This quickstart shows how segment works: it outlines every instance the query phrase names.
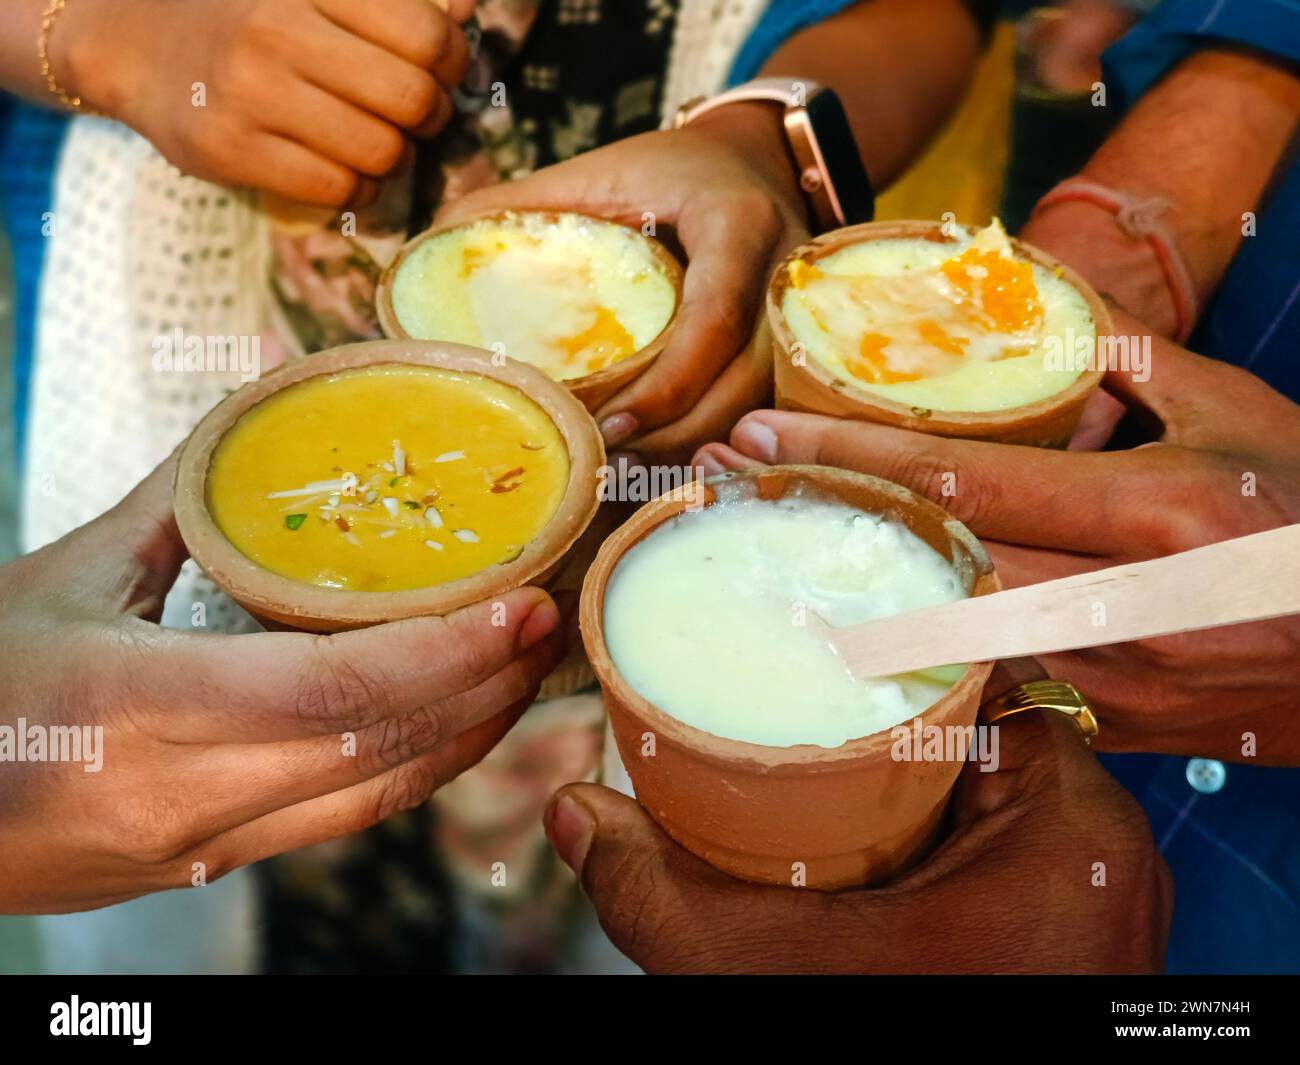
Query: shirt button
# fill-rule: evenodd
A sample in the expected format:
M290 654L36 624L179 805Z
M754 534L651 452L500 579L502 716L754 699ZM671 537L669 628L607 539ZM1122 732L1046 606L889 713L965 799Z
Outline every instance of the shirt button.
M1190 785L1197 791L1204 794L1212 794L1221 790L1226 782L1226 768L1220 761L1193 757L1188 763L1186 769L1186 777Z

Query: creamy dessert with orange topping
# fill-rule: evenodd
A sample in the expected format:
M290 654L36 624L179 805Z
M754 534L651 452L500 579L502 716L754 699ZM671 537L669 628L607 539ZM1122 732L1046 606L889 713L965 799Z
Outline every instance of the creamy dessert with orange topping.
M1017 255L996 219L990 226L951 242L905 237L852 242L811 262L798 257L786 262L787 282L781 301L781 314L802 351L841 381L907 407L930 411L977 412L1002 411L1048 399L1078 380L1084 367L1049 355L1095 342L1098 327L1086 296L1059 274Z
M393 268L386 295L392 316L406 336L457 342L484 348L536 366L556 380L569 381L606 370L646 348L665 330L677 307L677 285L658 246L628 227L574 214L511 212L431 234L412 244Z

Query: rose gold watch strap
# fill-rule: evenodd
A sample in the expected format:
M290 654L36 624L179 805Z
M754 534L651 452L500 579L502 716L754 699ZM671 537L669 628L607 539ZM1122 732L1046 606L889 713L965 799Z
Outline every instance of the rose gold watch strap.
M680 128L706 113L722 106L740 102L764 101L778 103L788 107L803 107L809 97L821 89L821 84L807 79L796 79L780 77L755 79L711 97L697 97L686 101L679 108L674 119L674 128Z
M769 102L781 105L784 111L783 126L787 149L797 180L804 195L809 216L816 229L824 231L845 223L830 172L822 156L815 132L807 118L806 105L823 88L819 83L806 79L773 77L756 79L712 97L688 100L678 110L674 120L674 128L681 128L705 114L723 106L745 102Z

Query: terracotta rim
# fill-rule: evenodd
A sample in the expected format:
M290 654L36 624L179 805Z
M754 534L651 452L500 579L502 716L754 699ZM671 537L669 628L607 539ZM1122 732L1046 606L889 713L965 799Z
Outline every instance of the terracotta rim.
M741 492L764 499L781 498L790 484L805 484L840 497L849 486L867 487L898 504L895 513L912 529L922 522L944 530L951 550L946 556L968 578L971 595L987 594L1001 588L992 563L978 539L963 525L936 504L899 485L864 473L814 465L785 465L730 472L670 492L645 505L605 541L583 584L579 611L582 636L593 669L602 687L659 733L683 745L701 759L723 767L745 760L777 772L800 772L815 764L819 770L856 771L863 757L887 752L893 741L887 729L828 748L810 744L774 747L720 737L673 718L635 691L618 673L606 646L603 627L603 607L607 584L619 561L629 549L667 521L693 507L711 505L719 499L719 486L737 483ZM938 701L916 716L926 723L960 700L979 697L994 663L974 663ZM842 495L852 506L862 506L847 495Z
M485 211L447 224L434 226L411 239L401 247L379 279L375 296L378 321L386 337L393 339L409 339L409 335L400 324L392 304L392 288L396 275L406 260L421 244L445 233L487 220L509 222L525 214L533 214L553 222L563 215L573 215L599 225L612 226L627 230L646 242L673 284L675 295L673 313L658 335L639 351L604 369L588 375L559 382L570 390L592 411L641 374L662 351L675 325L683 293L684 269L675 256L655 238L646 236L633 226L577 211L520 209Z
M440 615L528 584L555 564L583 532L596 512L599 471L604 462L603 444L594 420L570 393L535 368L509 359L498 360L481 349L437 342L380 340L346 345L290 362L239 389L207 413L182 446L173 488L174 509L180 533L195 562L227 593L255 614L296 622L323 622L333 628L359 627L408 617ZM227 540L213 520L207 506L206 485L212 454L223 435L252 407L280 390L309 378L350 369L387 364L423 365L483 376L514 387L538 404L552 419L569 449L570 467L567 487L552 518L516 559L443 584L391 592L346 591L319 587L271 572L244 555Z
M819 390L838 395L866 409L884 414L878 420L947 435L994 434L1015 429L1024 424L1046 420L1051 415L1082 402L1099 385L1105 374L1100 368L1087 369L1066 388L1034 403L993 411L969 411L923 410L887 399L842 380L811 356L800 366L789 365L787 370L811 379ZM797 339L785 318L781 305L789 283L788 265L797 258L811 263L853 244L892 239L923 239L946 244L956 243L958 238L944 234L941 222L913 220L871 222L835 230L815 238L792 251L770 277L767 292L767 314L778 351L786 361ZM1112 335L1114 327L1108 308L1091 286L1076 272L1044 252L1015 238L1008 238L1016 255L1056 274L1082 295L1093 318L1097 337Z

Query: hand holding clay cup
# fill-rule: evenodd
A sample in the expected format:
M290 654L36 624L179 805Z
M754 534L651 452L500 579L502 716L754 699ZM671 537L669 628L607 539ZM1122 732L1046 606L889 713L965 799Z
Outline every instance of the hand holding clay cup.
M182 447L176 474L175 507L179 530L194 559L230 597L267 623L325 633L406 618L442 615L528 584L546 585L595 514L603 448L593 419L569 392L532 367L459 345L406 340L354 343L293 362L238 390L206 415Z
M585 647L601 685L618 749L640 802L670 836L717 868L754 881L833 889L887 880L916 861L940 834L948 796L965 756L950 747L919 758L896 758L896 728L964 729L974 723L989 663L865 681L851 678L816 623L846 624L996 590L999 583L979 543L940 508L887 481L821 467L789 465L687 486L646 505L605 542L584 583L579 613Z
M885 426L786 412L757 412L739 422L728 445L709 445L695 459L707 471L744 468L760 463L817 462L888 477L940 503L981 537L1008 588L1161 556L1300 521L1300 408L1242 369L1197 356L1154 337L1149 381L1139 382L1122 372L1108 373L1106 387L1154 430L1153 442L1132 450L1101 453L1053 451L938 438ZM1300 722L1293 710L1300 701L1300 621L1294 617L1053 655L1040 659L1049 674L1069 679L1084 693L1101 721L1100 748L1210 757L1275 765L1300 765ZM1142 323L1118 311L1117 328L1128 335L1149 335ZM1188 589L1188 595L1210 594L1207 589Z
M772 276L767 292L767 312L774 343L777 408L865 420L942 436L1064 448L1103 375L1097 365L1098 339L1112 332L1108 309L1082 278L1037 249L1007 238L996 222L978 233L952 232L938 223L904 221L870 223L829 232L796 249Z
M149 892L206 883L239 866L365 828L394 812L421 803L437 788L477 762L512 725L563 651L560 613L545 592L531 587L502 594L498 603L331 636L279 633L226 636L162 628L155 622L186 553L173 521L170 490L175 462L169 460L110 512L51 545L0 568L0 755L0 851L0 913L68 912L116 903Z
M953 794L950 834L923 864L891 882L887 889L828 893L747 883L723 874L673 841L634 800L593 784L569 785L558 793L546 815L547 832L562 857L576 870L607 934L621 951L652 973L1161 973L1172 908L1172 884L1140 807L1090 755L1076 726L1061 714L1042 712L1020 715L998 724L1000 766L990 773L973 761L964 768ZM1105 869L1106 888L1098 888L1098 868Z
M777 262L807 235L802 198L788 160L778 111L760 103L724 107L683 129L659 131L631 137L540 170L520 180L479 190L441 209L438 225L456 224L486 212L532 210L586 213L653 234L681 252L687 264L676 315L652 364L596 396L592 406L608 446L632 451L649 462L681 465L702 442L722 436L744 412L771 402L771 365L761 301L763 283Z

